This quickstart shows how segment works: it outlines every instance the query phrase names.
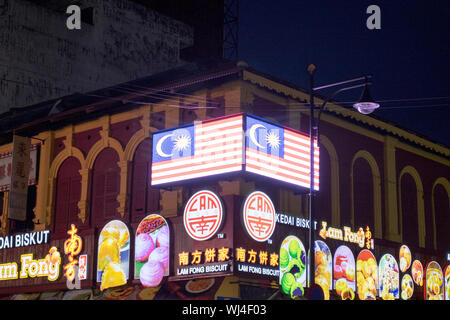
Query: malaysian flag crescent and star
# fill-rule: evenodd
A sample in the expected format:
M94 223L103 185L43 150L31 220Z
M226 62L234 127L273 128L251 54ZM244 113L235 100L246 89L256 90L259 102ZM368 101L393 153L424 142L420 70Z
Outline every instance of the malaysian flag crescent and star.
M292 129L249 115L246 116L246 129L247 127L245 157L246 171L251 172L271 178L308 188L310 187L310 140L308 136ZM314 173L315 171L314 186L315 191L319 189L319 149L316 144L314 162Z
M303 187L309 188L310 148L310 136L251 115L238 114L210 120L200 121L190 125L154 132L153 137L151 185L157 185L226 173L244 171L249 172ZM315 190L319 189L319 149L316 144L314 161L315 183Z
M162 131L154 132L153 137L152 180L152 185L164 184L172 182L238 171L242 171L243 159L243 139L242 134L243 114L213 120L201 121L195 123L195 124Z

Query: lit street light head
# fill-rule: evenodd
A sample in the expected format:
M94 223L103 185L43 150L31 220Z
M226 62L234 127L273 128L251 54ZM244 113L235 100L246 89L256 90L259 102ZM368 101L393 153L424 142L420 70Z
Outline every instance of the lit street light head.
M374 101L370 94L368 87L368 85L366 84L362 95L359 101L353 105L353 107L363 114L369 114L371 113L380 106L379 104Z

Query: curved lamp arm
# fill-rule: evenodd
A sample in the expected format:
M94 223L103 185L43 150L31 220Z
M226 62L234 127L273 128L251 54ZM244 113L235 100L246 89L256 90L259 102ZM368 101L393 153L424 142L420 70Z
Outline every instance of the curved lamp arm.
M369 85L373 84L369 81L366 81L365 83L347 87L341 88L333 92L330 96L325 99L320 107L316 107L314 108L318 110L318 118L314 128L316 132L317 144L319 143L319 128L320 118L321 114L324 109L325 105L331 100L339 93L345 91L361 87L364 87L365 85ZM363 77L355 79L346 81L339 83L340 84L352 81L352 82L355 81L363 79L367 79L367 77ZM315 88L312 90L317 90L328 87L330 86L324 86L322 87Z

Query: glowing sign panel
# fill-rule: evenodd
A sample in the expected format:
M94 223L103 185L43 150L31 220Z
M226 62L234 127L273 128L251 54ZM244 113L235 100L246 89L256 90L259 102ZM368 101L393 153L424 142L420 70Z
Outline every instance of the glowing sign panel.
M185 207L183 219L186 232L195 240L202 241L211 238L219 229L222 223L224 216L223 208L219 197L211 191L203 190L196 193L190 198Z
M246 171L307 188L310 188L310 137L305 135L291 129L248 115L246 118L246 152L245 156L246 166ZM319 190L319 149L316 144L314 159L314 173L315 177L314 189Z
M243 139L242 137L243 115L240 114L235 116L209 121L196 122L195 124L163 131L155 132L153 136L152 169L152 185L159 185L173 182L242 170L243 155L242 148Z
M229 116L205 121L198 121L193 124L155 132L153 138L151 184L154 186L226 173L244 171L307 188L310 187L310 137L289 128L249 115L237 114ZM315 190L319 190L319 149L316 144L314 158Z
M268 240L271 236L275 228L276 221L275 208L270 198L264 193L259 191L255 191L248 196L244 204L243 213L243 219L244 225L248 233L254 240L262 242Z
M74 258L81 252L82 248L82 241L81 237L77 235L78 230L75 225L71 224L71 229L67 233L71 237L64 242L64 253L69 256L69 263L63 267L65 271L66 269L65 276L69 281L73 281L75 277L76 272L75 271L75 266L78 265L78 261Z

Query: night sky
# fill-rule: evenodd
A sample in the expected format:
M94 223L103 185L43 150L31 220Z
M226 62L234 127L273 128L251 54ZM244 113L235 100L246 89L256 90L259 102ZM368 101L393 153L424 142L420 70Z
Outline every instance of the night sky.
M373 74L370 90L373 97L382 106L373 114L402 127L416 132L446 146L450 145L450 1L445 0L284 0L242 0L239 4L239 59L244 60L252 67L306 88L310 87L306 67L311 63L316 64L315 86L344 80L367 74ZM378 5L381 10L381 30L369 30L365 24L370 15L365 12L370 5ZM343 102L345 106L351 107L351 103L359 99L362 90L357 89L336 96L336 100ZM325 97L329 91L320 91Z

